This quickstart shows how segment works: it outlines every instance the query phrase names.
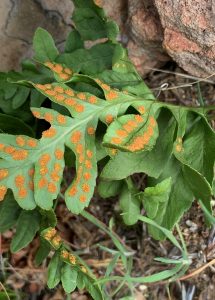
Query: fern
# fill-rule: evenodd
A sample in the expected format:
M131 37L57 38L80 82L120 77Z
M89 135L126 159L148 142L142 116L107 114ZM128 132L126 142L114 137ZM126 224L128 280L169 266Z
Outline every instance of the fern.
M99 192L103 198L118 195L123 219L127 225L133 225L140 219L141 208L144 207L147 215L152 220L149 224L149 232L155 239L163 239L166 231L160 228L172 229L195 198L200 200L209 215L211 208L210 204L214 174L215 146L215 134L207 120L207 108L178 106L157 101L150 90L142 80L128 58L126 50L117 42L118 29L114 22L107 19L103 11L96 1L74 1L75 9L73 17L76 27L68 36L64 53L59 53L50 34L40 27L36 32L33 40L36 64L25 62L22 73L1 74L1 106L0 124L2 132L0 136L0 220L0 233L16 225L17 231L11 243L11 251L16 252L31 242L37 232L41 235L41 245L35 260L40 264L53 248L55 252L50 264L48 284L51 289L61 281L66 292L72 292L77 285L81 288L86 286L95 299L103 299L102 292L90 270L86 273L79 258L69 251L53 228L57 222L53 208L54 201L61 192L65 166L74 165L76 172L75 177L65 188L65 201L68 208L72 213L79 214L88 206L93 196L97 180ZM143 191L137 189L130 176L135 173L144 173L148 175L148 187ZM96 44L89 49L84 48L84 40L94 40L105 37L105 42ZM97 171L102 159L102 172ZM70 286L68 281L70 277L74 279ZM13 116L21 116L19 120Z

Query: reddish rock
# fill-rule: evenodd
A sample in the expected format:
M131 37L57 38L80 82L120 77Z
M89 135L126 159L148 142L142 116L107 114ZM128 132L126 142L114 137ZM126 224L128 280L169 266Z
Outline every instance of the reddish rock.
M215 4L214 0L154 0L156 8L157 8L164 31L164 35L163 46L171 57L185 70L190 74L202 77L208 76L215 73Z
M129 40L127 46L130 58L136 66L140 74L145 75L150 71L150 68L162 66L169 58L166 54L162 47L163 34L163 30L160 22L158 14L154 6L153 1L149 0L128 0L128 15L127 28Z

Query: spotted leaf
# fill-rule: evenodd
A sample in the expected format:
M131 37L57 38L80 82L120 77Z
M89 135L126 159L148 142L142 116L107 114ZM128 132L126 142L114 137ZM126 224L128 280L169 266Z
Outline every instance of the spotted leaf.
M145 117L138 115L127 115L120 117L110 125L104 137L103 141L105 146L116 148L126 151L134 152L146 150L150 150L154 145L158 136L158 128L157 123L155 119L152 115L149 114Z

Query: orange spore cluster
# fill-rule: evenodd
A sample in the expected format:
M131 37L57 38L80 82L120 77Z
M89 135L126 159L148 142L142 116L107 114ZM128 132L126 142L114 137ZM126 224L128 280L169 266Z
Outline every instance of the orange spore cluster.
M25 198L27 195L27 189L26 189L23 187L19 189L18 194L20 198Z
M85 107L81 104L76 104L74 107L75 111L80 113L84 111L85 109Z
M33 139L29 139L28 138L27 143L28 146L33 148L37 146L37 140Z
M46 90L45 93L49 96L56 96L56 91L54 90Z
M25 146L25 140L23 136L17 136L16 139L16 144L21 147Z
M113 122L114 118L111 114L110 114L106 115L106 116L105 120L107 124L109 124Z
M28 151L26 150L16 150L11 154L13 159L16 160L23 160L27 158L28 156Z
M70 79L70 76L67 74L63 73L59 73L58 75L61 79L65 81Z
M109 91L111 90L111 87L109 85L102 83L101 82L101 86L104 90Z
M54 166L54 170L57 172L61 171L62 168L60 164L59 163L55 163Z
M96 96L91 96L88 98L88 102L92 104L95 104L97 101Z
M183 148L182 143L182 138L180 137L177 138L177 143L175 147L176 151L178 152L182 152Z
M36 118L40 118L41 116L40 112L33 110L32 113Z
M53 72L57 73L57 74L61 79L65 80L69 80L73 73L71 69L67 67L63 67L61 64L49 62L46 62L45 65L50 68Z
M83 151L83 145L82 144L78 144L76 148L76 152L79 154L81 154Z
M54 119L53 114L47 112L47 113L44 114L44 118L47 122L51 123Z
M48 182L46 178L44 177L43 177L39 180L38 185L38 187L41 189L47 186Z
M64 115L60 114L57 115L57 120L59 124L63 125L66 124L66 117Z
M93 152L91 150L87 149L86 153L88 157L88 158L92 158L93 156Z
M73 106L77 104L76 100L75 100L72 98L68 98L65 100L65 104L69 106Z
M65 99L65 97L63 95L59 94L57 94L54 98L55 100L59 102L63 102Z
M82 188L83 192L88 193L90 190L90 186L88 184L84 183L82 186Z
M65 250L62 250L61 253L61 257L64 259L68 259L69 256L69 252Z
M85 160L85 165L87 169L91 169L92 168L92 164L90 160Z
M85 195L81 195L79 198L80 202L84 203L85 201L86 203L86 199L87 199Z
M65 90L65 94L69 96L74 96L74 92L70 89L66 89L68 90Z
M103 4L103 1L101 0L94 0L94 3L101 8L102 8Z
M17 175L15 178L15 184L18 189L18 196L21 198L25 198L27 195L27 190L24 186L25 182L25 177L22 175Z
M83 93L79 93L76 95L78 99L79 98L81 100L85 101L87 98L85 94Z
M47 153L45 153L40 157L39 162L39 164L42 166L46 166L46 165L51 159L51 155Z
M111 101L115 100L118 96L118 93L116 91L112 90L110 91L106 94L106 99L110 101Z
M56 234L57 233L55 228L52 228L50 229L45 233L44 238L49 241L53 238Z
M43 167L40 168L40 175L45 176L48 172L48 168L43 166Z
M138 151L144 149L145 146L148 145L149 142L154 133L154 127L156 126L156 122L154 118L152 117L150 117L149 121L149 125L147 129L143 134L144 135L140 136L134 138L132 143L126 147L129 150L133 152Z
M34 191L34 184L33 180L30 180L28 184L29 189L32 191Z
M17 175L15 178L15 183L16 187L20 188L21 187L24 185L25 181L25 177L22 175Z
M56 185L52 182L49 182L48 185L48 191L51 193L56 193L57 189Z
M10 172L6 169L0 169L0 180L1 180L7 177L9 173Z
M77 264L76 263L76 257L74 255L70 254L69 255L69 262L73 265Z
M137 108L140 113L142 114L146 113L144 112L146 111L144 106L138 106Z
M94 127L89 127L88 126L87 131L89 135L94 135L95 133L95 131Z
M135 119L138 123L142 123L144 121L143 117L139 115L135 115L134 119L135 117Z
M72 136L71 134L71 139L72 143L73 143L77 144L80 140L82 136L81 132L77 130L78 131L73 132Z
M52 171L54 172L51 172L51 177L54 182L58 182L60 179L60 177L56 171Z
M6 146L4 150L4 152L8 154L13 154L11 153L15 152L16 149L14 147L10 146Z
M60 86L55 86L54 89L55 92L62 94L65 92L66 93L66 91L64 91L64 89Z
M83 174L85 180L89 180L91 178L91 174L87 172L85 174L84 172L84 176Z
M64 152L60 149L56 149L55 151L55 155L56 159L61 160L64 156Z
M118 149L110 149L111 156L112 155L114 156L118 153Z
M31 169L30 168L28 172L29 176L33 177L31 176L33 176L35 172L34 168Z
M57 130L55 128L51 127L47 130L45 131L43 131L42 136L45 138L51 138L55 136L57 132Z
M52 243L54 247L59 247L62 241L61 237L58 235L57 235L52 239L51 243Z
M123 137L123 138L128 136L128 134L125 130L119 129L117 130L116 131L117 135L121 137Z
M80 164L83 163L84 159L84 155L80 154L79 158L79 162Z
M111 143L116 144L121 144L122 142L122 140L121 139L117 137L113 137L111 140Z
M0 200L1 202L4 198L7 191L7 187L3 185L0 185Z
M70 188L72 189L69 190L69 195L71 196L75 196L77 192L77 188L78 187L74 186Z

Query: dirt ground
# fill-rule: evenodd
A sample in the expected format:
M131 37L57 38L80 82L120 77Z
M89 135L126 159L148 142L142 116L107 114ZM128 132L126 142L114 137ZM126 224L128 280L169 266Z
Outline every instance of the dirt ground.
M215 259L215 228L207 228L205 224L203 214L199 205L195 201L192 207L180 222L180 227L184 237L192 264L188 272L193 274L188 280L178 281L168 286L164 283L151 285L135 285L136 300L171 300L177 299L188 300L215 300L215 266L209 266L195 276L195 271L200 267L206 266L209 261ZM67 297L59 286L51 292L46 287L46 260L38 269L34 264L34 256L39 244L38 237L26 248L16 254L11 255L9 248L10 242L13 232L9 231L1 235L1 247L2 257L1 262L5 280L3 284L9 287L19 295L19 299L25 300L48 299L57 300L66 299L85 300L92 299L85 293L75 292ZM106 225L113 218L115 231L129 248L135 251L133 276L146 276L163 270L165 266L152 260L158 256L173 258L177 254L172 244L166 241L162 242L155 241L148 235L146 226L140 223L131 227L127 227L122 223L118 209L117 199L113 198L103 200L95 193L88 210ZM98 243L107 247L113 247L112 242L107 235L83 218L69 213L63 201L59 200L56 210L58 218L58 229L62 237L70 245L73 250L77 250L81 253L81 257L91 266L97 276L103 276L111 257L96 247ZM199 105L198 100L197 84L191 84L197 80L187 75L173 63L168 63L162 71L152 70L146 79L147 84L153 89L156 96L162 101L185 105ZM200 82L201 93L206 105L215 104L215 89L212 77ZM119 298L126 295L126 287L112 300ZM122 268L120 263L117 267L116 274L122 274ZM134 180L141 180L140 176L134 176ZM212 111L210 118L214 118Z

